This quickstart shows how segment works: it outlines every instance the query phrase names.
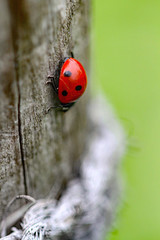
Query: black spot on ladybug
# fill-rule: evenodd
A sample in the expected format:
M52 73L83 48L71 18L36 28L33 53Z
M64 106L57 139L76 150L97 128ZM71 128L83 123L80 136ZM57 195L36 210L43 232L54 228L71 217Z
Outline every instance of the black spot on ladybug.
M80 91L82 88L82 86L81 85L77 85L75 88L76 91Z
M62 90L62 95L65 96L69 95L68 94L68 93L65 89L63 92Z
M69 71L65 71L64 74L65 77L69 77L73 74Z

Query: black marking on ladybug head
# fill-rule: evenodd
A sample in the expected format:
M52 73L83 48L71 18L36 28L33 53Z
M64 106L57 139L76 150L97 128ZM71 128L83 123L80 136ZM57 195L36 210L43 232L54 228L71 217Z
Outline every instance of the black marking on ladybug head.
M63 96L67 96L68 94L69 93L65 90L63 90L62 93Z
M65 77L69 77L73 74L69 71L65 71L64 74Z
M76 91L80 91L82 88L82 86L81 85L77 85L75 88Z

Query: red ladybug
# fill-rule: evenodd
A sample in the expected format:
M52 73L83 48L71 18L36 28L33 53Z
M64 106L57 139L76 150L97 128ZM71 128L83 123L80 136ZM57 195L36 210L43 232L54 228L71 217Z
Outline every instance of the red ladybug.
M73 105L74 102L80 97L81 97L85 90L87 85L87 77L84 69L80 62L73 58L67 58L62 66L60 73L58 87L58 97L63 106L70 104Z

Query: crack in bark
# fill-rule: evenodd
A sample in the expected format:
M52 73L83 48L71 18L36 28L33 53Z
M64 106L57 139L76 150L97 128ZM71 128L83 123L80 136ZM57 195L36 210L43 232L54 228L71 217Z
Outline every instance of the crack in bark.
M28 190L26 176L26 170L24 158L23 145L22 135L21 120L21 114L20 110L21 104L21 96L20 91L19 80L17 76L17 82L18 98L18 130L19 138L19 142L21 157L22 166L23 170L24 186L25 193L26 195L28 194Z
M24 192L27 196L28 191L27 189L26 170L24 158L23 145L22 134L21 115L21 110L20 112L21 104L21 97L19 79L19 72L18 65L19 67L18 54L18 48L19 32L20 28L19 24L21 23L21 17L23 14L23 2L20 3L18 0L15 1L17 2L10 0L8 0L8 5L11 17L10 21L11 25L11 32L13 48L14 56L13 55L15 67L15 73L17 86L18 98L17 110L18 114L18 134L19 138L20 154L21 158L23 175L24 187Z

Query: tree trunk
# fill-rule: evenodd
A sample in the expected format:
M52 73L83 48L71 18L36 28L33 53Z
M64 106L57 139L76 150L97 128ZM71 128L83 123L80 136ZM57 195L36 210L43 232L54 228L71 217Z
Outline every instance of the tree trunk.
M116 170L118 161L123 151L124 142L122 130L108 109L104 110L104 104L98 101L91 102L87 93L70 109L66 112L51 109L48 113L48 108L59 104L57 96L52 87L46 83L48 74L54 75L60 61L74 53L75 58L81 62L86 70L89 82L89 50L90 0L41 0L37 1L31 0L1 0L0 5L0 51L1 55L0 66L0 186L0 219L3 223L1 227L2 234L12 226L21 217L24 225L4 239L60 239L66 236L70 237L65 239L100 239L107 218L106 229L110 224L116 201L117 189ZM20 194L29 195L38 200L25 214L21 207L25 201L17 200L9 209L11 213L16 209L13 217L6 217L6 211L7 205L13 198ZM49 216L45 209L50 209ZM103 120L106 113L107 121ZM38 220L37 214L42 218ZM107 210L108 214L106 219Z

